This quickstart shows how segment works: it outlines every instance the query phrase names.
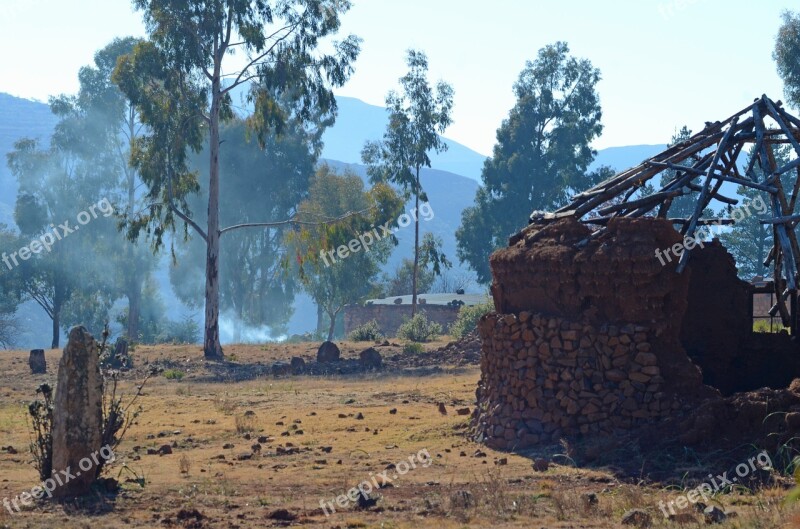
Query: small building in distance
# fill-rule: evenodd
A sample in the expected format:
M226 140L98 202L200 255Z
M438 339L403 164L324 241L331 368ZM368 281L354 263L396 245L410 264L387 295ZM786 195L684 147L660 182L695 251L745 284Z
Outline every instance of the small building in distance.
M345 333L348 334L356 328L373 320L377 321L380 329L386 336L394 336L400 326L407 320L411 318L412 308L412 295L368 300L362 305L351 305L346 307L344 313L344 323ZM418 311L425 313L429 320L442 324L445 333L456 319L461 306L472 306L487 302L486 294L418 294Z

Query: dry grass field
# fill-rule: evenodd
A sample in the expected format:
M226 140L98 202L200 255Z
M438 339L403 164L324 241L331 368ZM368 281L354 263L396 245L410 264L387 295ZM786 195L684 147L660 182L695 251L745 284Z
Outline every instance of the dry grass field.
M275 378L269 375L247 376L248 371L293 356L314 357L314 345L231 346L225 350L240 365L229 379L202 363L200 347L138 347L133 355L138 368L158 362L171 368L176 380L160 375L150 380L140 402L144 410L118 450L108 474L121 482L121 491L65 503L39 502L15 515L0 509L0 528L230 528L293 527L354 529L359 528L617 528L628 509L641 509L651 514L654 527L681 527L661 514L657 503L675 498L682 491L659 484L625 478L604 467L577 468L566 458L550 453L550 469L535 471L531 457L494 452L466 439L469 416L457 414L459 409L472 408L479 371L476 366L386 370L375 375ZM37 474L30 462L25 406L39 383L55 380L59 351L48 351L48 375L31 376L25 351L0 353L0 493L0 498L12 498L36 485ZM787 486L776 485L751 493L745 491L713 498L716 505L736 515L717 527L744 528L792 527L796 508L782 505ZM335 506L336 498L360 483L385 473L393 484L377 491L381 499L370 509ZM129 394L135 391L136 377L128 374L121 386ZM364 346L343 344L345 357L354 355ZM321 502L332 502L337 511L327 516ZM697 523L687 522L689 527L702 524L702 516L686 510ZM415 455L416 469L405 464ZM166 455L152 454L165 446Z

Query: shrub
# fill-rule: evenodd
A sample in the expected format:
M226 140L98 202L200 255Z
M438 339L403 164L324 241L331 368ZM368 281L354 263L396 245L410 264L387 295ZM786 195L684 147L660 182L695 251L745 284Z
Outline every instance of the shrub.
M477 324L482 316L494 310L493 299L488 299L483 303L472 306L462 306L459 310L457 319L450 327L450 335L457 339L461 339L477 328Z
M243 415L237 415L235 418L235 422L236 430L238 434L252 433L257 430L256 418L252 415L245 414Z
M164 377L169 380L177 380L179 381L183 379L185 375L185 373L179 370L173 369L168 369L163 372Z
M191 316L187 316L181 321L171 321L167 322L163 331L156 339L156 343L164 344L168 343L173 344L194 344L200 342L201 330L199 324Z
M385 338L380 329L376 320L372 320L364 324L355 328L348 336L349 340L355 342L362 342L371 341L375 342L384 340Z
M406 344L403 349L404 353L411 354L420 354L424 352L424 348L422 344L416 342L412 342Z
M136 392L125 403L125 395L118 392L119 371L101 366L102 383L102 421L100 434L102 446L110 448L113 454L130 428L142 412L142 407L132 408L142 395L145 386L155 372L151 370L140 384L136 385ZM50 384L42 384L35 392L43 397L32 402L28 405L28 417L32 440L30 445L35 467L39 473L42 481L49 479L52 473L53 444L54 392ZM109 334L107 325L102 334L103 339L99 346L100 357L110 355L107 341ZM100 458L95 467L95 479L99 478L110 461Z
M38 399L30 403L28 408L29 414L30 428L32 432L32 439L30 448L34 461L34 465L37 470L42 481L49 479L52 474L52 457L53 401L53 391L51 386L45 383L39 386L36 391L37 395L42 395L42 400Z
M424 313L420 312L413 317L402 324L397 331L398 338L409 340L415 342L427 342L436 339L442 332L442 326L435 322L430 321Z

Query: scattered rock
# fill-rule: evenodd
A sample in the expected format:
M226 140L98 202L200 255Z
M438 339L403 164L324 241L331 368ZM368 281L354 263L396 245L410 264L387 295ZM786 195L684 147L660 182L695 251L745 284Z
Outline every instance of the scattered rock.
M317 362L321 364L339 362L341 359L341 352L334 342L326 341L319 348L317 354Z
M292 367L288 364L284 362L276 362L272 364L271 369L272 375L276 377L291 375L292 373Z
M361 490L357 498L357 505L358 509L365 510L369 509L375 506L380 498L378 497L373 497Z
M634 509L626 512L623 516L621 522L622 525L632 525L641 529L647 528L652 525L652 517L646 512L639 509Z
M304 359L299 357L292 357L290 367L291 365L291 370L293 375L300 375L304 373L306 369L306 363Z
M438 409L439 413L443 415L447 415L448 414L446 406L444 403L438 403Z
M469 509L475 507L476 503L473 495L470 491L464 490L459 490L452 493L450 497L450 503L451 509Z
M720 524L724 522L728 517L724 511L715 506L709 506L703 511L704 519L706 524Z
M541 458L537 458L532 465L534 471L539 472L545 472L550 468L550 463L545 459Z
M32 374L46 374L47 370L46 360L45 355L45 351L42 349L35 349L30 351L29 364Z
M457 415L461 416L465 416L470 415L471 411L470 408L461 408L456 411Z
M267 517L268 519L282 521L293 521L297 519L297 515L285 509L278 509L268 514Z
M383 359L381 354L375 349L371 347L365 350L360 353L360 362L363 368L367 370L381 370L383 366Z
M165 455L171 455L173 452L172 446L168 444L165 444L160 447L157 451L158 454L162 456Z
M698 524L697 517L691 513L685 512L683 513L670 514L668 517L668 521L681 525L687 525Z
M587 506L594 506L598 504L599 500L596 493L585 493L582 497L584 501Z

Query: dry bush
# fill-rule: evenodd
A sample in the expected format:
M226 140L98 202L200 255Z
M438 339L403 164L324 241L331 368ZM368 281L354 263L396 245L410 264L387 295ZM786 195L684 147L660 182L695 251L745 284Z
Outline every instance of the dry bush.
M225 397L217 396L214 401L215 407L219 412L225 415L231 415L235 412L237 408L237 404L233 401Z
M245 415L236 415L235 420L236 432L239 434L252 433L257 430L257 421L254 415L243 414Z
M189 474L191 467L191 460L184 454L179 461L179 469L181 474Z

